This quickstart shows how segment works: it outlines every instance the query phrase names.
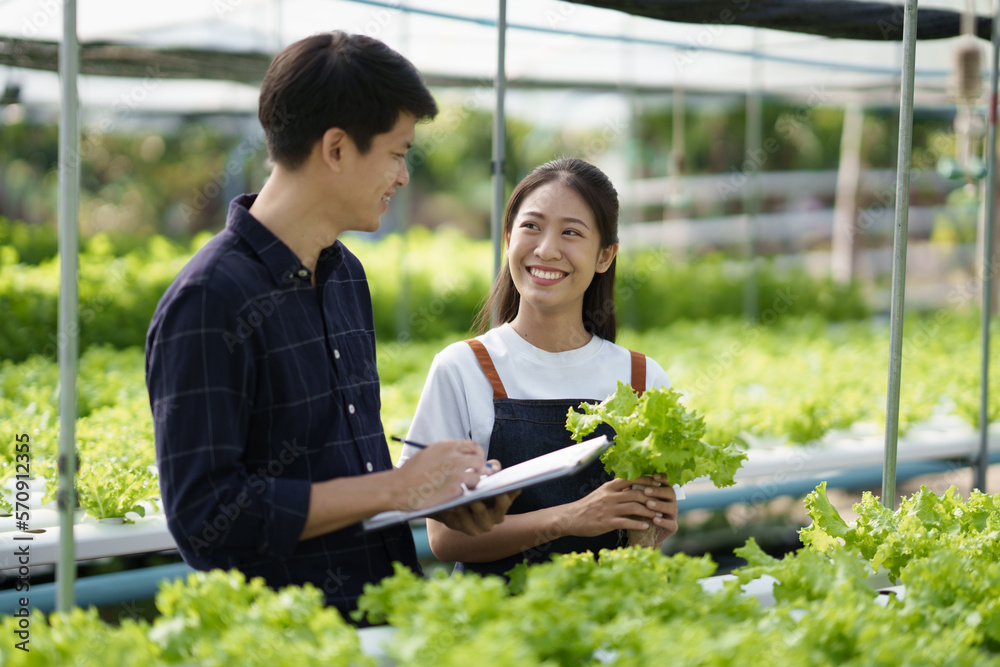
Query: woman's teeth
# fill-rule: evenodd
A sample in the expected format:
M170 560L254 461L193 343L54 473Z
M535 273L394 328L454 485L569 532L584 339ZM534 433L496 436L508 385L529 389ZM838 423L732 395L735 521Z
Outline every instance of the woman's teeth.
M533 268L528 271L534 276L542 279L549 280L555 280L561 278L564 274L561 272L549 272L536 269Z

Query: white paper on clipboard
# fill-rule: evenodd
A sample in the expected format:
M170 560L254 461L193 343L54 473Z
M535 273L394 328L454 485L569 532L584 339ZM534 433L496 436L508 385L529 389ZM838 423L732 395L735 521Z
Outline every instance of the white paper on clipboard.
M460 496L435 506L411 511L394 510L380 513L362 522L364 530L375 530L414 519L424 517L476 501L562 477L574 474L599 457L612 444L606 436L600 436L537 457L481 478L476 488L466 491Z

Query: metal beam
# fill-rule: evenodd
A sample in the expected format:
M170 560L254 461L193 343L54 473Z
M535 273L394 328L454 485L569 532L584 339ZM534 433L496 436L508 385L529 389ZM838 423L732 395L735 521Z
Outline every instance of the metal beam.
M506 37L506 0L499 0L497 27L498 44L497 49L497 71L495 79L495 107L493 127L492 164L493 193L491 219L491 235L494 252L494 276L499 274L502 258L502 237L503 215L505 203L505 88L506 82L505 59Z
M899 402L902 355L902 337L904 309L911 157L914 75L916 42L917 0L907 0L904 7L903 67L901 85L897 169L893 268L890 341L890 355L881 501L886 508L895 509L896 480L896 465L898 438Z
M985 492L987 467L989 415L988 407L990 331L992 308L992 279L994 270L994 248L996 161L998 70L1000 59L1000 0L994 0L994 18L992 26L992 53L986 155L987 172L983 205L984 214L983 239L981 329L982 346L981 369L981 399L979 417L980 451L974 474L974 487Z
M60 386L59 404L60 422L58 469L59 484L58 499L61 533L59 558L56 571L58 610L68 613L74 605L75 549L73 538L74 510L76 506L75 482L76 468L75 426L77 407L76 387L78 356L78 254L79 243L78 212L80 180L79 169L79 143L77 78L79 70L79 53L76 29L76 0L66 0L63 6L63 46L58 53L62 96L59 131L59 199L58 208L60 267L60 286L57 339Z

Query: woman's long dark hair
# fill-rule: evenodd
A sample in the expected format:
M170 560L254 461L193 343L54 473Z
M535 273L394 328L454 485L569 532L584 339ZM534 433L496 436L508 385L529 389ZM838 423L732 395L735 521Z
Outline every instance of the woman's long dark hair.
M575 190L582 198L594 216L603 250L618 241L619 198L617 192L610 180L600 169L578 158L563 158L538 166L516 186L508 202L504 217L503 237L509 239L515 219L525 199L539 187L552 182L560 182ZM595 275L584 296L583 307L583 322L587 331L612 342L616 340L617 322L614 299L616 256L606 271ZM512 321L518 313L520 296L514 285L508 264L505 260L486 300L476 316L473 329L481 335L490 329L494 311L499 324Z

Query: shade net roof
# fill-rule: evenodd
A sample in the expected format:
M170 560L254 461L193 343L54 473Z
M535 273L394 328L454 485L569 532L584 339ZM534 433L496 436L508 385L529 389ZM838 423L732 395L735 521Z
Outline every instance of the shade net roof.
M729 23L753 27L804 33L842 39L863 40L902 40L904 8L898 3L845 0L568 0L581 4L617 10L639 16L674 22L704 24ZM961 13L952 9L925 7L918 11L917 38L921 40L954 37L961 34ZM976 17L973 29L981 38L990 39L991 21L989 17Z

